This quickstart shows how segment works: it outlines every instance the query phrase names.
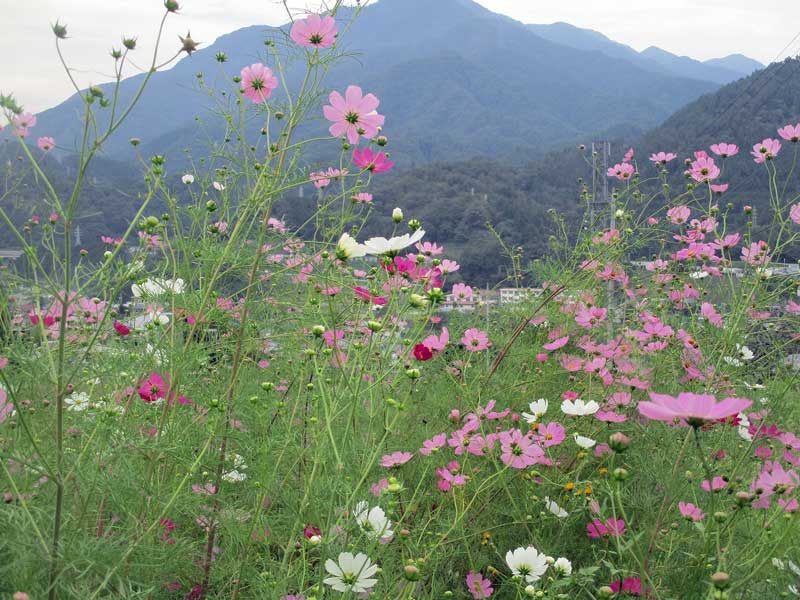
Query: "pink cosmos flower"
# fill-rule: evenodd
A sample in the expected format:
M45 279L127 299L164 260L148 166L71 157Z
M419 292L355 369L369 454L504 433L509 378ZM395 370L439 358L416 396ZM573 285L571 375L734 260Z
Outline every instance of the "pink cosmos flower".
M429 336L423 340L423 344L428 347L432 351L439 352L443 352L449 341L449 332L447 327L443 327L440 336L433 335Z
M332 91L329 97L330 104L323 107L325 118L333 123L329 130L331 135L335 137L346 136L349 143L354 145L358 143L360 137L370 138L378 134L378 130L384 123L385 117L377 113L377 109L380 103L377 97L372 94L363 95L362 88L352 85L347 88L344 98L338 91Z
M776 461L766 461L763 468L751 485L751 491L755 492L761 489L761 494L758 499L752 504L756 508L768 508L770 504L771 496L789 495L796 488L800 485L800 479L794 470L786 470L780 462Z
M612 167L608 168L607 175L609 177L615 177L620 180L627 180L631 178L635 172L635 167L629 163L625 162L616 164Z
M710 149L714 153L724 158L735 156L739 152L739 148L736 144L722 143L711 145Z
M493 589L490 579L484 578L482 574L470 571L466 577L466 584L469 591L475 600L480 600L488 598L492 595Z
M673 153L667 153L663 151L656 153L650 155L649 160L654 163L661 164L665 164L677 158L677 155Z
M489 348L489 339L487 333L474 328L466 330L461 340L461 341L469 352L479 352Z
M716 166L714 159L709 157L703 157L696 160L691 163L691 168L689 172L694 181L703 182L715 179L720 175L721 171L718 166Z
M373 195L369 193L365 192L360 193L356 194L352 197L353 202L360 203L371 203L373 200Z
M565 346L569 342L570 336L563 336L543 345L543 349L550 351L554 351L559 349Z
M536 431L535 439L544 447L556 446L560 444L565 440L566 432L564 426L556 422L552 422L547 424L540 424Z
M707 320L716 327L720 328L724 327L724 319L711 303L703 302L701 306L701 316Z
M691 425L697 427L708 421L722 420L746 410L753 402L749 399L729 397L717 402L715 396L708 394L696 394L689 392L682 392L676 397L650 392L651 401L639 402L638 409L642 415L650 419L678 423L683 426Z
M295 43L304 47L325 48L329 48L335 43L338 30L334 17L328 16L323 17L316 14L311 14L306 19L295 21L290 32L290 36Z
M667 212L667 218L671 223L676 224L682 224L688 221L691 214L691 210L686 206L679 206L671 208Z
M754 162L761 164L773 159L779 152L781 148L781 142L775 139L767 138L761 142L754 145L751 154L754 158Z
M609 518L604 522L598 519L593 519L593 521L586 526L587 530L587 534L590 538L595 539L613 537L615 538L624 534L625 522L621 519L614 520L613 518Z
M12 116L12 124L15 130L14 133L21 137L26 137L30 134L28 130L36 125L37 121L36 115L27 112Z
M399 467L408 462L413 458L413 453L398 451L383 456L380 463L381 466L387 468Z
M473 289L469 286L462 283L457 283L453 285L451 293L456 301L457 302L470 302L473 298Z
M537 445L532 442L532 440L517 429L514 429L509 431L500 433L499 438L501 445L501 459L504 464L516 469L524 469L540 461L544 456L543 450Z
M420 454L427 456L431 455L433 451L445 446L447 442L447 433L442 433L434 436L430 439L424 441L423 446L419 451Z
M11 402L7 402L7 393L4 388L0 387L0 423L3 423L7 419L9 415L14 412L14 404Z
M693 504L681 501L679 504L679 511L683 517L694 522L701 521L705 516L701 509Z
M800 123L793 125L789 124L777 130L780 136L785 140L789 141L793 143L797 143L800 139Z
M796 203L790 207L789 215L791 219L795 224L800 225L800 203Z
M616 580L610 583L609 586L616 595L621 591L634 596L646 596L651 597L649 588L645 589L640 578L632 577L630 578L624 578L622 581Z
M623 158L623 162L626 163L630 163L634 156L634 149L632 146L626 153Z
M245 96L249 98L255 103L264 103L271 95L273 90L277 88L278 82L271 69L260 63L256 63L245 67L241 71L241 78L242 90Z
M377 174L390 171L394 165L383 152L374 153L371 148L366 148L362 150L355 149L353 152L353 163L361 169L370 171L372 173Z
M593 306L589 308L585 308L581 310L576 314L575 319L576 323L580 326L587 329L591 329L601 323L606 319L608 313L607 309Z
M711 191L718 194L721 194L725 192L729 189L729 184L711 184L710 187Z
M44 152L48 152L55 147L55 142L54 138L50 137L40 137L37 141L37 146L40 150Z
M761 240L760 241L751 243L749 247L741 249L741 259L753 266L762 266L766 264L770 261L769 251L769 247L765 241Z

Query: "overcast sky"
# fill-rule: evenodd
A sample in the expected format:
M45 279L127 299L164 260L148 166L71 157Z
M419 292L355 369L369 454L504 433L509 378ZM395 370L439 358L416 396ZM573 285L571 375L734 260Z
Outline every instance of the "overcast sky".
M766 63L772 61L800 29L800 2L792 0L533 0L476 0L488 8L527 23L547 23L562 21L597 30L638 50L654 45L675 53L705 59L740 52ZM63 44L68 60L77 70L74 74L80 86L107 81L112 73L108 49L119 45L120 35L138 36L140 49L136 54L142 58L153 42L158 21L163 11L162 0L0 0L0 12L4 19L0 44L0 92L11 92L28 110L39 111L59 103L73 92L58 62L49 25L57 19L67 24L70 38ZM165 38L169 48L177 47L177 35L191 29L192 37L207 45L222 34L253 24L282 24L288 20L282 2L274 0L180 0L182 12L170 19ZM302 11L307 0L289 0L289 5ZM319 8L321 0L309 0L308 8ZM788 51L794 54L800 52L800 40Z

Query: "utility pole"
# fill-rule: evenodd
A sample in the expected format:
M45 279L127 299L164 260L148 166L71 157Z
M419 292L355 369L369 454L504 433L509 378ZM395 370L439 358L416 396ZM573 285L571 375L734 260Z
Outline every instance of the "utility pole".
M616 208L613 204L609 193L608 176L609 160L611 148L610 142L604 141L592 142L593 170L593 188L589 208L590 234L602 230L607 229L611 230L616 228ZM613 337L613 324L617 316L617 309L615 297L615 282L609 278L606 288L606 303L608 308L607 329L609 340Z

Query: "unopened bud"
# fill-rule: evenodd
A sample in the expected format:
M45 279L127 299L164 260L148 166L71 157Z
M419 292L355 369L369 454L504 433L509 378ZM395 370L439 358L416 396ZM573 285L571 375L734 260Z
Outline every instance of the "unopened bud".
M730 576L726 572L718 571L711 576L712 583L716 588L721 590L727 588L730 583Z
M395 223L398 223L402 222L403 218L404 218L402 210L399 208L395 208L392 213L392 218Z
M55 36L59 39L65 39L67 36L67 30L66 26L61 24L57 21L53 26L52 24L52 30Z

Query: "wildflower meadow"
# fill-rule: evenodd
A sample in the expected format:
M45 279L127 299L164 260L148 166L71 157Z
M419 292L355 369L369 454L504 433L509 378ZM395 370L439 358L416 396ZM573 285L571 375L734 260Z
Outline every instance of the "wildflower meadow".
M800 283L780 259L800 243L800 198L796 171L800 124L775 122L757 139L725 139L685 157L668 148L628 151L603 173L587 149L584 163L612 189L611 202L573 228L552 214L550 251L527 269L509 253L511 269L537 286L512 302L491 305L484 290L458 278L460 266L415 215L372 194L373 182L399 166L392 155L392 117L366 79L334 90L325 82L360 7L342 19L337 1L324 14L307 14L266 42L233 80L198 82L227 126L227 144L213 145L212 159L175 171L171 155L139 155L139 175L146 187L124 232L107 232L102 253L82 251L74 242L89 168L147 92L150 76L198 48L189 33L167 60L162 39L132 98L117 93L124 63L136 52L136 39L126 37L107 60L118 77L110 92L94 87L82 91L81 140L71 179L55 181L41 164L60 144L23 108L24 98L2 95L3 133L22 157L4 177L0 191L0 227L11 231L23 256L0 271L0 598L27 599L273 599L277 600L570 599L756 600L800 596L800 369L790 357L800 336ZM728 174L755 163L769 210L770 227L753 228L751 209L725 200ZM23 187L34 189L45 209L21 223L8 208ZM274 209L288 196L311 216L294 223ZM67 25L55 23L56 60L70 48ZM302 84L292 87L284 76L288 65L303 66ZM364 232L377 214L389 224L379 237ZM181 9L176 0L164 1L165 21ZM775 166L779 154L793 156L788 172ZM315 194L296 197L304 185Z

